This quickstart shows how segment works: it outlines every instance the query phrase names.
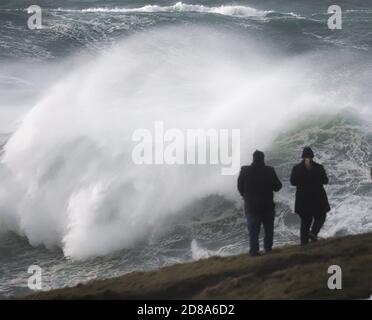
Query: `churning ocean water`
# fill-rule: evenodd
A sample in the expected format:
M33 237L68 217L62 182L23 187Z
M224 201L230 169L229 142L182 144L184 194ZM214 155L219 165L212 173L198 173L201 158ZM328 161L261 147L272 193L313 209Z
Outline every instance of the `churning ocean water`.
M138 128L152 128L154 121L163 120L166 128L237 128L241 130L241 161L248 164L256 147L266 151L268 163L275 166L284 184L283 190L277 194L276 245L298 243L298 219L293 213L294 191L288 181L291 168L299 160L302 146L312 145L318 161L324 164L330 178L327 190L332 208L321 237L372 231L372 209L370 168L372 164L371 104L372 100L372 1L336 1L343 11L343 30L331 30L327 27L328 5L322 0L189 1L185 2L160 1L38 0L42 9L43 29L30 31L27 27L29 1L17 0L0 2L0 296L27 294L28 266L37 264L43 269L43 289L63 287L94 279L112 277L136 270L148 270L171 264L214 255L228 255L246 252L248 248L246 225L236 187L236 176L222 176L216 166L136 166L131 162L132 132Z

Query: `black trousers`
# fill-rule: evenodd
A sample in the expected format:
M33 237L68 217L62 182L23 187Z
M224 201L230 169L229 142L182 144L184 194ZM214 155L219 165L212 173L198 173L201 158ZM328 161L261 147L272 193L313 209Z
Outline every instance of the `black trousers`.
M318 214L302 213L300 214L301 222L301 227L300 232L301 244L304 245L308 243L309 241L309 236L310 232L315 235L317 236L322 227L323 226L326 219L326 214Z
M264 247L265 251L271 251L273 244L274 230L275 210L269 210L257 213L253 212L249 212L246 208L245 213L247 221L248 227L250 246L250 254L255 254L259 252L259 236L262 224L264 231Z

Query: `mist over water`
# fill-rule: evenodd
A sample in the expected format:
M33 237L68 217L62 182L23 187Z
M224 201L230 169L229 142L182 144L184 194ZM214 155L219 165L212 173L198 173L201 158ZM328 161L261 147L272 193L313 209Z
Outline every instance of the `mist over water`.
M270 18L274 9L236 6L172 4L154 7L142 3L132 7L55 8L47 18L53 20L59 14L74 15L93 14L98 19L108 13L111 19L124 19L119 14L128 14L127 19L140 19L134 29L153 18L155 26L111 39L103 45L94 41L97 50L76 50L72 56L60 57L51 49L45 63L35 62L32 67L20 59L27 67L23 75L11 64L2 62L12 93L2 84L2 106L19 110L11 129L2 129L4 134L0 170L0 231L4 234L10 231L26 239L46 264L69 268L82 267L82 277L90 278L101 277L102 268L108 268L110 276L136 269L143 269L215 254L231 254L244 251L246 247L246 232L236 188L236 176L221 176L220 166L166 165L134 165L131 155L135 143L131 139L134 129L145 128L153 131L155 121L162 120L166 129L241 129L241 163L251 162L251 153L257 148L266 151L269 163L277 167L285 188L278 196L277 244L295 242L298 225L292 221L294 193L288 182L288 169L299 160L301 148L308 143L315 147L317 159L324 164L331 178L331 184L327 189L333 208L324 231L324 236L372 231L369 170L371 162L370 107L371 64L368 51L330 43L330 39L316 40L323 44L314 48L313 37L306 38L310 49L294 50L288 42L292 35L284 34L281 40L273 42L272 23L288 23L288 31L294 20L301 24L312 23L284 9L280 18ZM57 280L50 274L50 287L74 283L67 272ZM77 24L74 36L79 39L81 26ZM7 240L11 245L20 246L21 240ZM32 261L25 248L23 261ZM115 254L118 250L122 257L119 264ZM21 80L26 81L26 85L14 86ZM98 265L89 269L92 260ZM160 18L167 22L157 25ZM178 25L169 21L182 20ZM93 260L101 255L105 260ZM206 14L201 18L195 14Z
M131 153L134 145L131 138L134 129L145 127L153 130L154 122L160 119L171 128L242 128L243 159L249 159L248 155L256 148L264 148L277 130L295 116L308 112L330 112L346 106L340 101L329 100L328 93L318 86L324 77L322 69L312 63L311 57L288 61L259 53L265 50L253 41L241 43L239 37L199 27L162 29L132 37L96 57L82 61L80 65L61 77L36 104L23 120L21 125L6 144L2 162L8 171L11 183L18 191L17 201L12 201L17 191L11 189L10 214L3 217L8 225L15 226L33 245L62 246L65 255L75 258L84 258L94 255L103 255L115 250L133 246L137 240L146 235L168 214L178 210L195 199L211 194L221 192L227 196L235 193L235 177L220 176L218 168L202 168L190 166L141 166L132 164ZM244 60L238 55L245 51Z

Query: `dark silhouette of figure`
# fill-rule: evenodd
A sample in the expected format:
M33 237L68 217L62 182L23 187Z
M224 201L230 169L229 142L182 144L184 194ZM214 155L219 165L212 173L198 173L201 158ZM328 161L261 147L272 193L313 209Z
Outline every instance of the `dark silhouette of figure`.
M276 174L274 168L265 165L263 152L256 150L253 154L253 161L251 166L242 166L238 180L238 189L244 200L244 208L248 226L250 245L250 252L251 256L259 256L259 235L262 224L265 232L264 241L264 248L267 253L272 250L273 242L274 225L275 215L275 205L273 199L273 191L278 191L282 188L282 184Z
M304 147L302 155L303 161L296 165L292 170L290 181L292 185L297 187L296 193L295 212L301 217L301 231L300 229L301 244L304 245L308 244L309 240L313 241L317 241L319 232L323 225L326 219L326 214L330 209L328 199L323 185L328 184L328 178L325 170L323 166L313 161L314 153L310 147Z

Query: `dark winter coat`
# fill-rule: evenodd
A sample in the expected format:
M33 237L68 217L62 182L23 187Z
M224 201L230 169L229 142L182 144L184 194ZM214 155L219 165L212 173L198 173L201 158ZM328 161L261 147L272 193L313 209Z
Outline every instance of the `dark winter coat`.
M272 167L260 163L258 164L253 164L249 166L242 166L238 180L238 190L243 197L248 207L248 212L259 213L274 210L275 206L273 199L273 191L278 191L282 188L282 184L278 178L275 171Z
M328 199L323 185L328 183L328 178L323 166L313 161L311 169L307 169L303 160L302 162L298 164L292 169L291 178L291 184L297 187L296 193L295 212L299 214L307 214L311 215L324 214L330 210Z

